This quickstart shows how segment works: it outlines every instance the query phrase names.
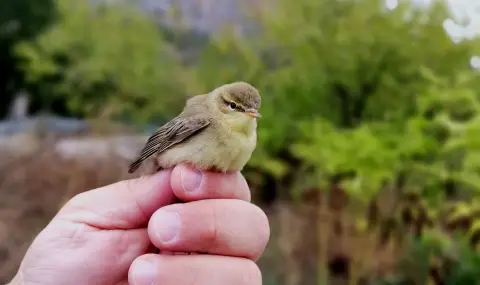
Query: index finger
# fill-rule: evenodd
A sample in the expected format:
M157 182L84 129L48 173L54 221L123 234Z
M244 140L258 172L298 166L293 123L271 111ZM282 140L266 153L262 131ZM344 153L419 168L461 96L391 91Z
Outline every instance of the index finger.
M238 199L250 202L251 198L251 194L247 182L240 172L223 173L213 172L201 172L185 165L178 165L172 170L171 179L171 187L176 197L185 202L207 199Z

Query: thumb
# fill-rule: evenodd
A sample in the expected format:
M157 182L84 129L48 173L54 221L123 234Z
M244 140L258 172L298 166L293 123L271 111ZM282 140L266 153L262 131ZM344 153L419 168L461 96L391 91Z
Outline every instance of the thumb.
M102 229L132 229L146 226L151 215L158 209L166 205L173 203L175 197L171 188L170 183L171 170L163 170L151 176L147 176L118 182L107 186L81 193L74 197L64 205L55 218L66 220L73 222L86 224L90 226Z

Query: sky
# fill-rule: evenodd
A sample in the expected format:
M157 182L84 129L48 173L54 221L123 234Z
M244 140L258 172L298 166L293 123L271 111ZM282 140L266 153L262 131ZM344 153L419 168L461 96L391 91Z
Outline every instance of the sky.
M468 25L462 26L456 23L451 19L447 19L444 23L444 27L451 37L453 41L457 42L463 39L469 39L480 35L480 0L446 0L455 16L459 19L463 19L468 20ZM471 63L475 68L480 68L480 55L472 58ZM413 2L420 5L427 5L433 1L439 1L437 0L410 0ZM398 4L398 0L386 0L387 7L391 9L394 8Z

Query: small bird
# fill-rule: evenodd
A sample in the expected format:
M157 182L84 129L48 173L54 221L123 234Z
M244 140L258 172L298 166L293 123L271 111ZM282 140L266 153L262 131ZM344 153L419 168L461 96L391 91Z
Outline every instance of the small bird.
M133 173L148 159L152 164L147 171L152 174L162 169L166 169L181 163L187 164L194 168L203 171L229 172L242 170L250 158L256 146L257 134L257 118L261 117L259 110L261 103L261 98L257 89L248 83L244 82L235 82L220 86L209 93L195 96L187 100L186 105L179 115L159 128L148 140L137 158L129 166L129 173Z

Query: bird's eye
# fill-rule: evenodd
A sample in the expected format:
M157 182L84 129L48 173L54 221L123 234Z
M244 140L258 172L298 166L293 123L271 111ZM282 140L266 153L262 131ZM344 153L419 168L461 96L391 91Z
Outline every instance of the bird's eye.
M237 105L235 103L231 102L230 104L229 102L229 107L233 110L237 108Z

